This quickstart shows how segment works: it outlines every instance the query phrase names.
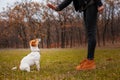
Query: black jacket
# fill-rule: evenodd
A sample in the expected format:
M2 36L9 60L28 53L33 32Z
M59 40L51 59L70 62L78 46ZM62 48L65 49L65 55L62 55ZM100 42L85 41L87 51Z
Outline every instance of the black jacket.
M80 3L79 1L81 0L64 0L59 6L58 4L56 11L60 11L66 7L72 2L73 2L74 7L76 11L80 10L80 6L81 8ZM94 1L89 4L97 3L98 6L101 6L102 4L101 0L92 0ZM86 0L89 2L91 0Z
M79 7L78 0L65 0L59 5L58 5L56 10L59 11L60 11L66 7L73 1L73 5L74 5L76 11L80 10L79 9Z

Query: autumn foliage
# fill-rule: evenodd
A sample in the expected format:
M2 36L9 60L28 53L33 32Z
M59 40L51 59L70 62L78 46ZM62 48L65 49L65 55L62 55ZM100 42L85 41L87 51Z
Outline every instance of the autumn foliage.
M55 13L56 12L52 10L47 7L46 5L35 2L24 2L20 3L15 3L14 6L15 4L14 8L10 7L7 8L7 11L4 11L0 13L0 48L28 48L29 46L29 41L32 39L37 38L41 38L42 40L40 46L44 48L67 48L78 47L86 45L87 39L84 30L83 15L79 13L75 12L74 8L71 5L65 9L59 14ZM104 46L108 44L115 44L119 45L120 43L120 18L119 1L115 0L116 1L111 2L111 1L104 2L106 3L104 12L102 13L104 14L99 15L97 33L97 40L98 46ZM55 3L56 5L59 1Z

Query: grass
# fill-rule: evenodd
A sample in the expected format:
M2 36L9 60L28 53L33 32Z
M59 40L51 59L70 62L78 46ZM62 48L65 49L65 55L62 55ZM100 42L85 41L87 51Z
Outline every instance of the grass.
M79 62L85 58L87 54L85 53L87 53L86 49L41 49L41 70L39 71L37 71L35 66L33 66L30 73L18 70L13 71L10 69L14 66L19 65L20 60L31 51L27 49L4 49L0 50L0 80L120 80L120 48L108 48L102 49L98 48L100 49L96 49L95 59L97 67L98 68L94 70L84 71L77 71L75 70L75 66L79 64Z

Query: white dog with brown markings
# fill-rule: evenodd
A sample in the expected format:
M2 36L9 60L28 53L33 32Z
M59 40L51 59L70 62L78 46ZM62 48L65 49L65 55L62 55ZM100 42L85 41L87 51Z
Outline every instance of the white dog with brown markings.
M33 39L35 40L31 40L29 44L30 44L31 53L30 53L26 56L22 58L24 59L21 60L19 68L20 70L30 72L30 66L35 65L36 65L38 72L40 69L40 48L39 50L38 45L41 40L42 39ZM17 68L17 67L13 67L12 70L18 69Z

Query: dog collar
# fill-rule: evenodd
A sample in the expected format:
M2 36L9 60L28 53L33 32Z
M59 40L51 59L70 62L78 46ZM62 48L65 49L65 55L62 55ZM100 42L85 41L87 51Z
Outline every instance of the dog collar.
M40 52L40 50L32 50L34 51L30 51L33 52Z

